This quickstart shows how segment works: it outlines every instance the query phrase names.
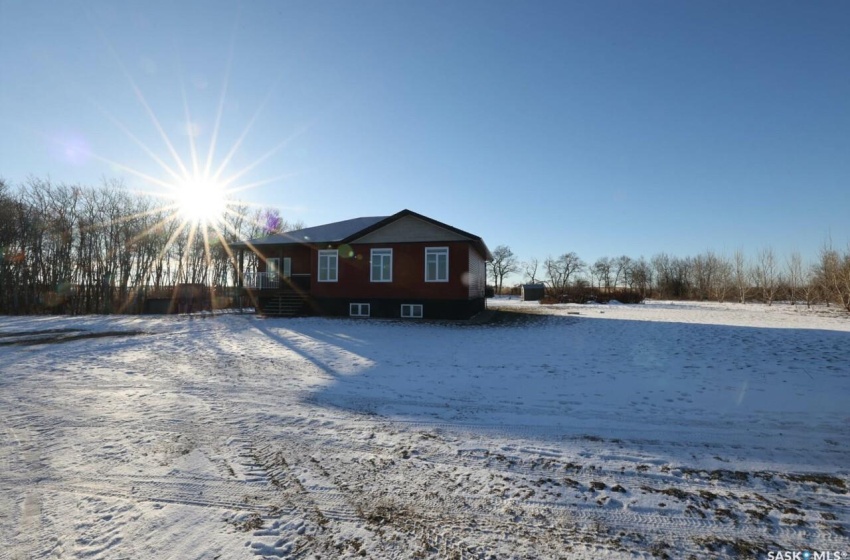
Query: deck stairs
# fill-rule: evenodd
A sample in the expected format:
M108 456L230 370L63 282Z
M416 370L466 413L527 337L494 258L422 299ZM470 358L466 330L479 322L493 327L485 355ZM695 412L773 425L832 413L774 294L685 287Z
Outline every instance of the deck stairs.
M268 298L263 298L261 302L261 313L266 316L291 317L304 314L305 305L305 301L302 296L294 292L284 292Z

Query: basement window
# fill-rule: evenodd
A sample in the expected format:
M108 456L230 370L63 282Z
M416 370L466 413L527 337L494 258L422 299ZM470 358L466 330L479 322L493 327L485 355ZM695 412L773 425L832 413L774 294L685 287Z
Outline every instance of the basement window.
M370 304L366 303L350 303L350 317L370 317Z
M423 305L419 304L401 304L401 318L423 318Z

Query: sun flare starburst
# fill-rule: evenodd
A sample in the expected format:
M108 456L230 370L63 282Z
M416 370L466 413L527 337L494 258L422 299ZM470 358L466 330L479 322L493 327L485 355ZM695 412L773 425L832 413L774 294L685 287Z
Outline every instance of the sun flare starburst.
M113 46L106 40L109 50L165 148L158 150L94 99L89 99L154 165L152 169L135 167L93 152L92 157L131 175L137 180L136 192L162 201L130 218L153 217L154 222L133 238L134 243L148 237L166 236L156 260L166 259L178 283L206 283L219 286L242 286L244 275L243 256L247 256L245 267L256 266L257 254L237 253L230 245L245 241L269 229L262 216L272 209L240 199L241 193L265 185L279 183L295 175L290 173L259 179L255 175L256 169L275 155L310 126L305 126L288 135L259 157L249 158L234 168L236 157L250 131L273 96L276 86L272 86L253 116L244 123L241 133L229 140L229 150L218 143L230 136L222 133L222 123L233 53L231 46L217 108L210 127L199 127L191 112L185 84L181 78L179 84L185 122L189 124L188 153L182 152L166 132L174 124L163 123ZM143 283L148 283L155 274L151 268L142 271ZM209 136L204 138L203 129L209 130ZM198 145L200 140L206 144L205 148Z
M223 185L212 178L206 177L191 177L174 185L173 197L179 214L182 219L189 223L207 226L215 226L225 219L225 214L228 207L228 194Z

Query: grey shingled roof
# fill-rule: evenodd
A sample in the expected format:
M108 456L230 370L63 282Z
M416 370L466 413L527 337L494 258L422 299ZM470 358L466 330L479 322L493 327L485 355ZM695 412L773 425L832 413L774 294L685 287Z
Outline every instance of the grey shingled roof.
M483 240L479 237L449 225L409 210L405 209L391 216L365 217L356 218L268 236L231 244L233 249L242 249L268 245L305 244L313 244L350 242L406 216L413 216L442 228L447 229L469 239L481 255L488 261L492 261L493 257Z
M251 245L255 246L262 245L292 244L301 243L328 243L339 242L346 238L387 218L385 215L377 217L361 217L302 229L284 233L267 236L250 240L241 245Z

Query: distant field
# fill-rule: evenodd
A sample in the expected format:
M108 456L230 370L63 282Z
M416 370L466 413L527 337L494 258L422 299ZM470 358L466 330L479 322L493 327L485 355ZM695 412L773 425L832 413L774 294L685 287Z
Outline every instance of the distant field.
M766 558L769 551L850 551L850 314L820 307L654 302L641 305L542 305L494 299L495 317L485 324L334 319L263 319L248 315L201 317L0 317L0 539L0 558L403 558Z

